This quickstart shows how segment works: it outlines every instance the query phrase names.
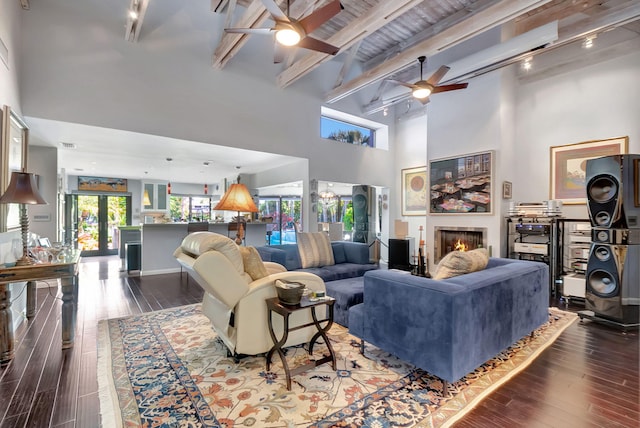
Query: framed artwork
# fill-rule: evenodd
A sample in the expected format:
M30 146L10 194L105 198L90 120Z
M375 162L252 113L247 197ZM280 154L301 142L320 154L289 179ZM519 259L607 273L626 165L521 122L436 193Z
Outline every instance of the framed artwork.
M427 183L426 166L405 169L402 169L401 173L402 211L402 216L409 216L426 215L427 211Z
M10 107L5 105L2 111L2 119L0 128L2 161L2 171L0 179L0 194L4 193L9 184L12 172L26 170L27 166L28 132L28 128L25 123ZM0 204L0 232L20 227L20 221L19 208L18 204Z
M430 197L429 210L430 214L490 214L492 210L492 185L493 151L475 153L462 156L430 161L429 168L430 173L429 177Z
M512 183L509 181L504 181L502 190L503 192L503 199L511 199L512 197Z
M127 179L117 178L89 177L85 176L78 176L78 191L83 191L115 192L127 192Z
M611 139L590 141L567 145L550 147L550 200L560 200L565 204L586 204L586 164L587 160L600 157L626 153L628 149L628 137L620 137Z

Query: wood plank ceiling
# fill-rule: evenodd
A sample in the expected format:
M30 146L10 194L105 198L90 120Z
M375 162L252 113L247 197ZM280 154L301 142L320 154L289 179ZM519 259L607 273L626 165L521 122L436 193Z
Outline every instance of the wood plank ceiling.
M326 102L334 102L352 94L366 86L379 83L384 79L399 75L402 71L416 64L416 58L421 55L431 56L499 25L513 21L515 25L515 36L556 20L560 21L559 34L565 34L565 38L582 36L598 29L606 28L610 21L627 24L640 18L638 0L374 0L341 0L345 9L312 33L314 37L339 47L343 69L336 79L336 86L326 97ZM212 11L226 13L228 26L259 28L270 26L270 16L260 0L212 0ZM319 65L337 57L303 49L299 49L286 60L276 83L284 89L313 70ZM238 52L250 36L245 34L224 34L213 56L214 68L223 68ZM290 0L290 14L298 19L327 4L330 0ZM360 62L364 71L357 78L344 82L347 68L354 60ZM286 10L287 0L277 0L282 10ZM404 72L405 80L410 72Z

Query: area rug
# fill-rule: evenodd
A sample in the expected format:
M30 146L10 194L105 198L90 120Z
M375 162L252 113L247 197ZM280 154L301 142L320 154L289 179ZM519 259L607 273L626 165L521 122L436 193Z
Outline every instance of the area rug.
M283 368L276 355L270 371L266 371L264 357L246 357L237 363L227 356L226 349L212 329L210 321L201 313L200 304L183 307L124 318L101 321L99 325L98 369L101 415L103 427L336 427L447 427L463 416L492 391L522 370L578 317L574 314L551 308L549 321L539 329L459 381L449 385L449 397L442 397L442 381L422 370L414 367L371 345L366 346L366 358L359 353L359 341L338 324L328 332L337 356L337 371L328 363L292 378L292 390L288 392ZM290 367L306 362L310 356L302 346L287 348L287 360ZM314 359L326 352L326 347L321 344L314 348Z

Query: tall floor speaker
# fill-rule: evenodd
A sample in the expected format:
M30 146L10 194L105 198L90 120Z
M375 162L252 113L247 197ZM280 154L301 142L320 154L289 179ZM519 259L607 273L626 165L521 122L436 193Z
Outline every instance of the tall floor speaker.
M640 315L640 245L627 245L592 243L588 260L586 275L586 287L585 306L587 310L591 310L598 316L622 323L638 323Z
M640 155L636 154L616 155L586 160L586 187L589 216L593 227L616 228L626 229L635 228L640 228Z
M375 239L375 188L365 185L358 185L352 187L352 196L354 223L353 229L353 235L352 242L372 243Z

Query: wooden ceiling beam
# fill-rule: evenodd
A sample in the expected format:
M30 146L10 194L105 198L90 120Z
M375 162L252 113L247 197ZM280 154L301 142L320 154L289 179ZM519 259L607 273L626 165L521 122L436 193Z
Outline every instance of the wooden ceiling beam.
M211 10L216 13L222 13L229 4L231 0L211 0ZM237 0L237 4L241 6L246 7L251 3L251 0Z
M447 28L463 21L468 18L471 13L476 13L492 5L496 0L478 0L472 4L439 21L409 38L400 42L395 46L376 56L366 61L362 67L366 70L372 68L392 58L407 49L424 40L433 36Z
M217 69L222 69L230 59L234 57L240 49L248 40L249 34L229 33L225 32L213 55L213 67ZM266 10L263 4L260 0L255 0L248 5L243 15L234 26L240 28L259 28L266 20L272 17ZM320 4L327 2L329 0L297 0L290 5L290 13L293 18L298 19L303 16L311 9ZM283 4L287 5L285 0L279 0L278 3L281 8Z
M430 56L451 47L499 25L512 20L518 16L544 4L551 0L522 0L515 2L511 0L500 0L487 8L470 14L468 18L409 48L392 59L381 64L365 72L360 76L340 86L329 92L326 97L326 102L332 103L350 95L370 84L387 77L413 64L418 56L423 55Z
M553 21L563 19L579 13L591 13L595 12L594 8L600 8L604 0L554 0L554 1L535 9L519 17L515 21L515 35L519 35L546 24ZM629 1L626 3L633 3L633 1Z
M421 3L424 0L395 0L393 1L382 1L371 8L365 13L329 38L326 42L345 50L372 33L376 31L394 19L408 10ZM277 84L282 88L286 87L321 64L335 57L334 56L312 51L279 74L277 78Z
M132 42L136 42L139 37L146 12L149 0L131 0L125 27L125 40ZM135 12L136 16L135 18L130 15L131 12Z

